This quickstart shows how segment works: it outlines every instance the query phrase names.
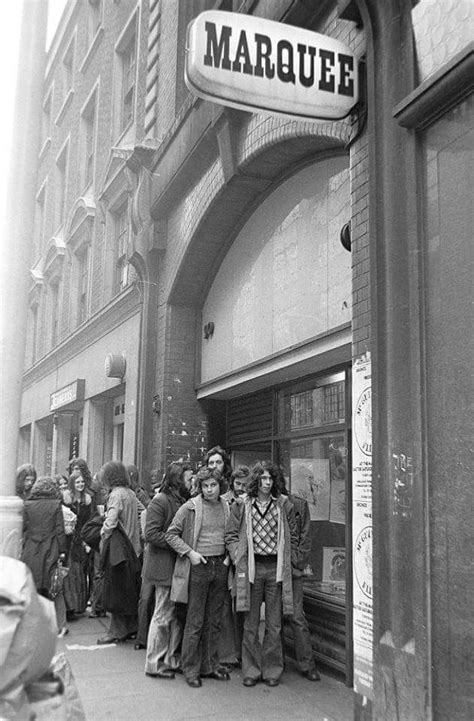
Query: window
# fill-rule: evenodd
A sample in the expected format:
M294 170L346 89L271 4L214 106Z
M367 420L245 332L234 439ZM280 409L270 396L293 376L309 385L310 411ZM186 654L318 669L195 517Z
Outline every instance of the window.
M114 399L113 406L113 458L119 460L123 460L124 446L124 433L125 411L125 396L121 396Z
M101 0L89 0L88 5L88 44L91 44L96 34L100 27L101 22L102 10L102 4Z
M46 187L44 183L37 195L36 200L35 229L35 246L36 256L38 256L42 253L44 242L44 233L45 211Z
M66 97L69 91L73 89L74 65L74 54L75 44L73 40L69 46L64 56L63 61L63 80L64 98Z
M147 57L146 91L145 108L145 135L157 136L157 132L158 90L161 44L161 0L158 0L150 9L148 35L149 33L149 43ZM177 70L178 77L181 70L178 65ZM178 59L184 54L178 52ZM182 12L180 5L179 12L181 18Z
M59 317L59 284L58 282L51 285L50 290L50 307L51 329L51 348L54 348L56 346L58 339Z
M55 206L55 215L56 227L60 226L63 223L65 215L66 192L67 170L67 163L68 149L66 145L61 152L56 161L56 189L55 198L56 202Z
M131 122L133 118L134 105L136 66L136 16L134 16L122 35L117 45L117 51L120 63L120 86L118 90L120 101L119 113L120 123L119 132L122 133Z
M51 89L45 100L43 105L42 120L42 141L43 143L50 137L51 133L52 103L52 91Z
M34 305L31 309L30 322L30 360L32 366L37 358L37 346L38 324L38 305Z
M226 447L231 453L233 466L242 465L252 466L257 460L270 459L282 469L288 492L307 501L309 509L311 550L303 574L304 597L313 651L328 664L349 676L350 669L346 664L351 643L351 625L345 621L351 598L351 495L350 423L351 417L349 384L351 371L347 368L309 377L284 386L268 388L255 393L230 399L225 405Z
M94 167L95 149L96 110L96 93L95 90L84 109L82 115L83 152L83 187L85 188L91 184L93 180Z
M77 257L77 285L78 289L77 312L77 324L79 325L85 321L87 317L88 305L89 272L89 246L87 245L81 249L81 250Z
M115 216L115 237L116 263L114 285L113 289L114 295L122 291L129 283L129 265L127 259L127 248L129 231L127 205L125 205Z

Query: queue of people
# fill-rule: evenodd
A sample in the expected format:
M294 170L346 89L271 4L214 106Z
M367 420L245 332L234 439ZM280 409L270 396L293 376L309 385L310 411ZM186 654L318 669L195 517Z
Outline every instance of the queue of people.
M198 472L186 461L171 462L161 480L157 479L150 494L140 486L138 468L115 461L107 462L93 478L84 460L73 459L67 485L59 479L37 479L33 468L21 466L22 479L17 481L17 492L25 502L25 535L22 560L34 570L38 592L48 595L48 579L58 561L69 568L63 590L55 600L59 634L67 632L66 621L84 612L89 602L91 617L110 615L109 629L97 644L121 643L134 638L136 651L146 649L144 671L148 677L170 681L180 672L190 688L201 688L203 678L227 682L234 667L242 668L243 685L250 688L260 682L277 687L284 670L283 617L290 619L299 671L310 681L318 681L303 604L302 576L310 551L308 502L289 495L281 469L266 460L233 469L227 452L218 445L207 451ZM84 542L82 530L86 524L97 525L97 545L91 548ZM47 514L50 546L36 530L38 516ZM263 639L260 631L262 603L265 609ZM49 503L33 506L38 498L51 498Z

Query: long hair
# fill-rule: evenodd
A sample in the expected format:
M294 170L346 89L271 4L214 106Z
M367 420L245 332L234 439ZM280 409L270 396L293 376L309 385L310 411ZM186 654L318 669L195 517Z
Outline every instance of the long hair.
M25 491L24 485L25 483L25 478L30 475L34 478L32 486L36 482L37 478L37 474L36 470L33 465L29 464L23 464L17 469L16 474L16 494L23 499Z
M111 488L116 487L130 487L129 477L125 465L119 461L109 461L103 465L99 473L104 486Z
M186 462L181 462L172 462L167 469L162 484L160 488L160 492L167 494L174 492L179 494L185 499L189 498L190 494L184 483L184 473L189 470L193 470L192 466Z
M250 474L250 469L246 466L239 466L231 473L230 484L230 489L234 492L234 479L247 479Z
M197 492L202 494L202 482L211 479L218 481L220 490L219 492L220 496L226 489L227 485L223 476L218 469L208 469L207 467L203 467L196 473L196 486Z
M64 497L65 500L68 505L74 503L78 492L76 491L75 484L77 477L70 475L67 481L68 485L67 492L65 492ZM89 505L90 501L92 497L90 487L88 487L84 477L83 477L81 472L81 476L85 483L84 489L80 493L78 497L79 499L79 503ZM59 489L59 483L58 486Z
M278 466L268 461L259 461L252 466L250 478L247 489L247 496L254 497L258 496L259 484L262 474L267 470L273 480L273 484L271 492L272 496L280 496L285 486L284 480L281 472Z
M209 459L212 455L218 454L221 456L224 463L224 467L222 473L223 477L227 482L229 480L232 472L232 468L229 454L219 445L217 445L208 450L204 456L203 461L203 465L207 467Z
M79 468L81 475L85 482L86 487L90 492L92 481L92 476L86 461L83 459L79 458L75 459L71 466L71 473L75 467Z
M52 477L39 477L33 485L30 498L32 500L40 498L50 498L60 500L61 498L61 494L57 483Z

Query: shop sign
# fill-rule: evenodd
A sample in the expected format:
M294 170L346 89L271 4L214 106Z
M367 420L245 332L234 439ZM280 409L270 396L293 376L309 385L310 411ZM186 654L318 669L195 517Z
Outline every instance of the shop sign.
M85 383L85 379L78 379L70 384L54 392L50 396L50 412L54 411L61 407L68 405L76 401L84 401Z
M349 47L334 38L308 30L249 15L220 11L205 11L188 25L185 76L187 87L199 97L246 111L262 112L305 120L335 120L347 117L358 100L358 70L356 57Z

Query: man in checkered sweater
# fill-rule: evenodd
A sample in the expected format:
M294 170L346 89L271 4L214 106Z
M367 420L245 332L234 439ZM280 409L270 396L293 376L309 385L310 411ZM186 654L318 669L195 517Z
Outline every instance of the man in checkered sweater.
M282 612L289 615L293 614L292 580L292 565L297 549L297 532L293 506L281 491L284 485L279 468L268 462L258 462L252 469L246 497L236 501L232 506L226 531L226 544L235 567L233 591L236 603L236 610L247 612L244 627L242 651L243 684L250 687L262 680L269 686L277 686L283 670L283 654L280 635L282 618ZM259 639L260 611L262 602L265 602L265 632L262 644Z

